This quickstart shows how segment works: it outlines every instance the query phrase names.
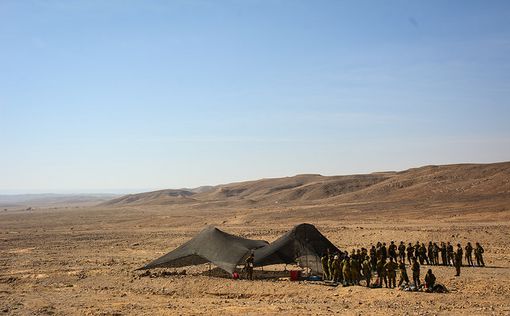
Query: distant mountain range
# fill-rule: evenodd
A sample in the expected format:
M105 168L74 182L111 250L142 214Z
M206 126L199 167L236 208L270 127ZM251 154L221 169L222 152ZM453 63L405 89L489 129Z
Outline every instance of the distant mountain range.
M472 207L482 202L497 205L510 206L510 162L488 164L462 164L420 167L398 172L380 172L368 174L337 176L325 176L314 174L297 175L292 177L265 179L214 186L208 186L195 189L163 190L122 196L102 203L101 206L126 206L194 204L201 205L222 205L236 207L252 207L274 205L345 205L351 203L401 203L407 201L411 203L425 203L430 204L446 202L451 203L470 203Z
M19 194L15 195L0 195L0 208L12 208L45 207L77 206L88 206L97 204L102 202L107 201L119 196L114 194Z

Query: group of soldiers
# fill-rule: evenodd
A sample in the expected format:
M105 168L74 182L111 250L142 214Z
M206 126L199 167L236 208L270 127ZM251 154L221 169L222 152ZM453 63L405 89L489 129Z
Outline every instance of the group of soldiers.
M382 287L383 283L387 287L396 288L396 270L400 271L398 286L400 287L403 283L410 284L406 266L406 258L411 267L413 284L417 289L420 285L420 266L424 264L435 265L454 266L456 270L456 276L460 275L463 258L465 258L467 266L474 266L472 255L474 254L478 266L485 266L483 259L484 248L477 242L474 248L469 241L464 249L458 243L456 249L449 243L441 242L439 247L435 242L429 242L428 246L419 242L415 244L410 243L406 246L402 240L398 246L392 240L389 246L384 243L379 242L375 245L371 245L369 251L365 248L353 249L349 256L349 252L333 254L328 250L321 258L322 266L324 273L324 280L330 280L348 285L359 285L363 279L368 287ZM430 268L425 277L425 285L431 289L435 284L435 277ZM375 284L371 283L373 273L377 273Z

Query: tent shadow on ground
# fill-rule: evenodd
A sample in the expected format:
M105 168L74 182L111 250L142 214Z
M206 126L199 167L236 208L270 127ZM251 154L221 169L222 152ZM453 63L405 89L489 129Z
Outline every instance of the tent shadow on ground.
M255 280L270 279L278 279L287 277L291 276L289 271L264 270L260 269L254 269L253 275ZM199 275L204 276L218 278L228 279L232 279L232 275L217 267L214 267L209 270L201 272ZM238 268L237 273L239 273L241 279L246 279L246 273Z

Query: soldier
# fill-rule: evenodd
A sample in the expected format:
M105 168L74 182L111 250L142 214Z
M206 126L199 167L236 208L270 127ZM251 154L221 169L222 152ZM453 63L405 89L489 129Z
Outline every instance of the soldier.
M333 262L334 258L333 254L330 253L328 257L328 272L329 280L331 280L333 278L334 270Z
M457 249L455 253L454 260L454 262L456 270L456 276L460 276L461 267L462 265L463 251L461 245L459 244L461 243L457 244Z
M395 271L398 266L393 260L393 257L390 257L390 261L385 264L385 268L388 279L390 289L391 288L395 288L396 286L396 271Z
M252 252L249 257L245 260L245 268L247 276L247 279L252 280L253 280L253 276L254 258L254 253Z
M400 273L398 286L400 287L404 281L405 283L406 281L406 285L409 284L409 280L408 275L406 270L406 266L404 260L405 259L400 259L399 264L399 269Z
M447 242L446 249L447 247L447 257L448 265L453 265L454 263L454 250L453 245L450 244L450 242Z
M372 268L370 262L370 257L368 256L366 256L364 261L362 263L362 270L363 276L366 282L366 286L369 287L370 287L371 276Z
M398 252L400 260L405 260L405 252L406 248L404 243L405 242L401 241L399 246L398 247Z
M372 243L370 250L370 259L372 271L375 271L376 267L377 259L376 253L376 249L374 245Z
M351 284L351 273L350 275L351 270L350 263L350 259L346 252L346 255L343 261L342 262L343 283L344 286L347 286Z
M413 281L416 288L418 288L420 285L420 278L419 280L420 274L420 265L417 260L416 257L413 257L412 269Z
M330 279L329 272L329 268L328 264L329 258L329 249L327 249L327 253L324 254L321 258L321 262L323 270L323 280L328 280Z
M484 261L483 258L484 249L480 244L479 242L476 242L475 247L475 256L477 261L477 265L480 266L485 267Z
M424 282L425 280L425 285L428 291L432 291L434 287L436 279L435 275L433 274L431 269L429 269L425 277Z
M428 263L429 264L434 264L433 251L433 246L432 241L429 241L427 248Z
M359 285L360 276L359 265L359 261L356 255L351 258L351 265L350 263L351 273L351 281L353 285Z
M439 247L435 241L433 244L432 254L433 252L433 264L435 265L439 265L439 254L440 250Z
M447 260L447 251L446 244L443 242L441 242L441 250L442 264L443 266L447 266L448 265Z
M421 243L419 250L420 256L420 264L422 264L422 265L426 262L428 265L429 263L427 255L427 249L424 243Z
M468 266L474 266L473 262L472 257L473 248L470 242L468 242L465 248L465 256L467 263Z
M377 281L378 287L382 287L382 286L383 280L387 289L388 286L387 277L387 275L386 277L385 264L385 259L384 261L382 257L378 259L377 264L377 272L378 276Z
M333 257L332 266L333 270L333 274L331 278L334 282L338 282L340 278L340 262L339 255L337 254Z
M386 244L384 241L381 247L381 256L385 262L388 257L388 253L387 249Z
M394 259L395 261L397 257L397 247L394 242L395 241L391 241L390 246L389 244L388 251L389 257Z
M412 264L412 259L414 256L414 248L411 243L408 243L407 250L407 257L409 264Z

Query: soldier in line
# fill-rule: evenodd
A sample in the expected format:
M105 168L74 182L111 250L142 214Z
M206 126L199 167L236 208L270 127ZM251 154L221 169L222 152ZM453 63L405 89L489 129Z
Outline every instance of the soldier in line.
M460 276L461 266L462 265L463 251L461 245L459 244L461 243L457 244L457 249L455 253L454 260L454 262L456 270L456 275L454 276Z
M338 254L336 254L333 258L332 264L332 268L333 274L331 278L334 282L338 282L340 280L340 276L341 264L340 259Z
M447 260L447 251L446 244L443 242L441 242L441 250L442 264L443 266L447 266L448 265Z
M351 276L350 274L351 270L350 263L350 259L347 252L346 253L344 259L342 262L343 283L344 287L345 286L351 285Z
M454 250L453 245L450 244L450 242L447 242L447 247L446 245L447 251L447 257L448 265L452 265L453 267L454 261Z
M427 248L427 254L429 262L429 264L434 264L433 247L432 241L429 241Z
M387 243L383 242L381 248L381 255L384 261L388 258L388 253L387 249L386 244Z
M359 285L360 276L359 269L359 264L358 257L357 255L353 255L351 258L350 269L351 267L351 283L354 285Z
M375 271L377 262L376 251L376 249L374 245L372 243L370 250L370 260L372 271Z
M477 265L480 266L485 267L484 261L483 258L484 249L483 248L478 241L477 243L476 241L475 248L475 258L476 256Z
M414 248L411 243L408 243L407 250L407 257L409 264L412 264L412 259L414 256Z
M396 286L396 271L395 271L398 266L393 260L393 257L390 257L389 262L385 263L385 268L388 279L389 287L391 288L395 288Z
M420 285L420 265L417 260L416 257L413 257L412 269L413 281L416 288L418 288Z
M397 247L394 242L395 241L391 241L391 242L388 248L388 253L390 258L393 258L393 260L396 260L397 256Z
M399 281L398 285L399 287L404 283L402 282L406 282L406 285L409 284L409 280L408 276L404 259L400 259L398 267L400 272Z
M433 244L433 264L435 265L439 265L439 254L440 250L439 247L435 241Z
M401 260L405 260L405 255L406 247L403 241L401 241L398 247L398 252L400 261Z
M382 287L383 280L386 288L388 287L388 283L387 278L385 267L385 260L381 257L380 257L377 262L377 275L378 273L377 283L378 287Z
M370 262L370 257L368 256L366 256L364 261L362 263L362 270L363 276L366 282L366 286L369 287L370 287L370 285L372 269Z
M334 258L333 254L330 253L328 256L328 270L329 280L332 280L334 272L334 267L333 262Z
M467 266L474 266L472 256L473 248L470 242L469 241L465 247L465 257L467 262Z
M329 264L329 249L327 249L327 252L321 257L321 261L323 272L323 280L330 280L331 278L329 274L329 267L328 262Z

